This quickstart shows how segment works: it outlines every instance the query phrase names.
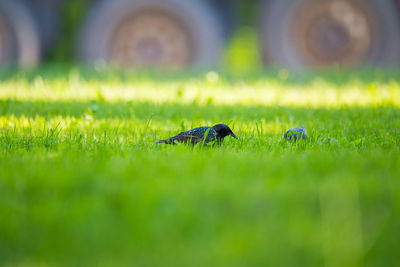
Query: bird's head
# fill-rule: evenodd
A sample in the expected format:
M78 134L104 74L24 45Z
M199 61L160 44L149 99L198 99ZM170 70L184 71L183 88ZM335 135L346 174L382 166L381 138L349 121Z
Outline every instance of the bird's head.
M216 131L217 135L218 138L222 139L227 136L229 135L237 139L238 139L237 137L227 125L223 124L216 124L218 125L214 125L212 128Z

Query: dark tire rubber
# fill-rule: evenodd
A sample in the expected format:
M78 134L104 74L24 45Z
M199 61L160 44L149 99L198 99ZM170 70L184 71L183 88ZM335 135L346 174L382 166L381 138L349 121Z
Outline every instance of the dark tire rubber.
M6 0L0 0L1 39L2 40L0 58L0 65L16 65L24 67L30 67L35 65L39 62L40 56L40 42L37 28L34 20L29 10L21 1L17 0L10 1Z

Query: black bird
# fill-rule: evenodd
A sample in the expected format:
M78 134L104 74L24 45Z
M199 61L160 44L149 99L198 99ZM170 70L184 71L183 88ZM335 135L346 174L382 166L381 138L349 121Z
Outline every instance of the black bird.
M180 143L186 143L195 144L204 142L204 144L215 141L221 143L225 137L229 135L237 139L237 137L227 125L223 124L218 124L211 127L207 127L207 126L195 128L187 131L182 132L177 135L170 138L158 141L157 143L173 144ZM207 132L207 136L205 136Z
M284 139L291 141L295 141L295 142L299 139L301 139L306 140L308 136L307 137L307 132L305 128L303 127L295 127L286 131L284 135L283 136Z

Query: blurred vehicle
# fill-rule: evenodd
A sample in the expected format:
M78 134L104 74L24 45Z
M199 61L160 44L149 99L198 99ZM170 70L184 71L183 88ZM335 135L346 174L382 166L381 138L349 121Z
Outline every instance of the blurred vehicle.
M180 68L191 66L210 67L218 64L225 44L233 30L238 15L237 8L252 4L257 1L225 0L91 0L88 10L84 12L84 21L77 32L76 57L83 63L104 63L122 66L158 66L172 68ZM259 0L254 22L258 28L262 60L265 65L276 65L295 68L326 67L335 65L352 66L360 65L387 66L397 66L400 61L400 30L399 9L400 1L391 0ZM31 66L40 62L42 54L51 48L53 43L62 34L58 26L63 23L60 13L62 3L74 0L0 0L0 65L17 64L21 66Z

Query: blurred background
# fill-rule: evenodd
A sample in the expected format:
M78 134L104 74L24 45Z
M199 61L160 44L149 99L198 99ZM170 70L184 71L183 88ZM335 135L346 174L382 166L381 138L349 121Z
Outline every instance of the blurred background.
M277 66L295 69L324 68L335 66L368 66L389 67L398 66L400 61L400 0L333 0L329 1L315 0L116 0L0 0L0 65L5 66L35 66L42 63L51 62L73 63L130 67L156 67L178 69L190 67L208 68L218 66L242 70L267 66Z

